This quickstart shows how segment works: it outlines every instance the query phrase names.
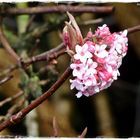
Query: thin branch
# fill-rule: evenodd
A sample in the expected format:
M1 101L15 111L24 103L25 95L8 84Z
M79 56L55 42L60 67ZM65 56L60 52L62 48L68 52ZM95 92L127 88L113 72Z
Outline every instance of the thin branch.
M31 111L38 106L55 92L66 80L70 75L72 71L71 70L69 66L65 71L60 77L52 86L49 90L36 99L30 104L25 108L18 112L17 114L13 115L7 120L0 124L0 131L1 131L9 126L11 126L11 125L19 122Z
M53 117L53 131L54 131L53 135L54 137L58 137L58 128L56 120L56 117Z
M5 104L14 100L23 95L23 91L20 91L20 92L16 94L11 97L4 99L6 100L0 101L0 107L1 107Z
M11 65L10 67L5 69L1 72L0 73L0 77L3 76L4 76L11 73L12 71L18 68L18 65Z
M20 58L17 54L12 48L9 43L3 32L2 25L2 19L0 16L0 41L3 46L11 56L13 56L17 62L21 59Z
M139 25L126 29L128 30L128 34L134 33L135 32L140 31L140 25Z
M48 61L46 62L53 60L51 59L55 59L61 55L65 53L65 46L64 48L63 43L59 44L61 45L57 45L59 46L46 52L36 56L34 56L25 61L20 60L22 61L21 62L24 68L25 67L26 67L33 63L41 61Z
M35 44L33 48L32 46L32 49L30 51L29 56L33 56L34 52L36 51L39 46L40 40L38 37L35 41Z
M15 112L17 112L18 109L24 104L25 100L26 99L24 99L20 101L14 105L9 109L8 109L7 113L5 117L5 121L7 117L8 118L12 116Z
M0 13L2 15L10 15L10 14L14 15L31 14L35 14L50 13L48 14L53 13L60 13L70 11L68 12L75 13L80 13L84 12L89 13L109 13L113 11L114 9L114 7L112 6L80 6L64 5L59 5L57 6L41 6L29 8L9 8L1 10Z
M88 20L81 23L80 25L86 25L95 24L103 22L103 18L97 18L99 19Z
M31 25L36 16L37 15L32 15L29 20L28 24L27 24L25 32L28 32Z
M65 48L63 43L60 43L58 46L50 50L39 55L37 56L39 57L47 55L53 53L60 51Z
M5 83L14 77L11 75L4 78L5 79L0 80L0 85L4 84Z

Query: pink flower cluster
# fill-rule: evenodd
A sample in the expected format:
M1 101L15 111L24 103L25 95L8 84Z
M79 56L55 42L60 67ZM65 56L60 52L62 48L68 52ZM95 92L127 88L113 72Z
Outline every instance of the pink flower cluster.
M120 75L118 69L120 66L122 62L122 58L126 55L128 42L127 35L127 30L122 31L124 32L115 33L111 33L108 28L107 25L103 25L102 27L98 27L98 28L93 35L91 31L88 33L83 45L76 45L75 48L75 53L73 56L73 62L70 66L73 71L73 79L70 79L71 87L71 89L77 88L78 92L76 95L79 99L82 95L89 96L93 95L101 90L105 89L110 86L113 81L117 79L117 75L118 77Z

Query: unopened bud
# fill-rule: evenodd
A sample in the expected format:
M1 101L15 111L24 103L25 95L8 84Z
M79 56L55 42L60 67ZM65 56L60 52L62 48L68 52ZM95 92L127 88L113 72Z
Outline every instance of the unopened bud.
M83 38L80 30L74 18L71 14L67 12L68 16L69 16L70 22L65 22L66 25L63 30L63 39L64 43L67 48L68 49L74 52L75 52L75 47L77 44L82 45L83 43Z

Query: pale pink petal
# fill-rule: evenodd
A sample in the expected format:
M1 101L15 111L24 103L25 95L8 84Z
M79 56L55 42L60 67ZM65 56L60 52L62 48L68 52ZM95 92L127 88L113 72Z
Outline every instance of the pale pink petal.
M80 53L82 51L82 47L78 45L77 44L75 48L77 53Z
M79 92L76 94L77 98L80 98L83 94L80 92Z
M105 50L103 51L102 51L98 53L96 53L96 57L97 56L100 58L104 58L108 56L108 52Z

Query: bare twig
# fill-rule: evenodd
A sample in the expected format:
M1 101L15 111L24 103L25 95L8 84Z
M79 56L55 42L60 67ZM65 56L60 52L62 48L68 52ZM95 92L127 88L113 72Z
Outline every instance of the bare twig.
M20 101L14 105L9 109L8 109L7 113L5 117L5 119L10 117L16 112L17 112L18 109L24 104L25 100L26 99L24 99Z
M56 58L61 55L65 53L65 46L64 48L63 44L62 42L59 46L51 50L36 56L34 56L31 58L24 62L23 61L23 65L27 66L33 63L41 61L49 61ZM135 32L140 31L140 25L136 26L126 29L128 30L128 34L130 34Z
M13 50L5 36L3 32L2 25L2 19L0 16L0 40L3 46L11 56L13 56L17 62L21 59L20 58L14 50Z
M31 111L39 105L54 93L65 81L70 75L71 74L71 70L70 67L68 67L58 80L55 82L49 90L36 99L30 104L25 108L20 111L16 114L11 116L10 119L7 120L0 124L0 131L1 131L9 126L11 126L11 125L19 122Z
M0 80L0 85L1 85L13 78L13 76L11 75L4 78L5 79Z
M35 45L30 51L29 56L33 56L34 52L36 51L39 46L40 40L38 37L35 41Z
M4 99L6 100L0 101L0 107L1 107L5 104L14 100L23 95L23 91L20 91L20 92L16 94L11 97Z
M102 22L103 22L103 18L97 18L99 19L88 20L81 23L80 25L84 25L95 24Z
M84 138L86 136L87 132L87 126L83 131L80 136L77 136L80 138Z
M128 30L128 34L134 33L135 32L140 31L140 25L139 25L126 29Z
M28 24L27 24L25 32L28 32L31 25L36 16L37 15L32 15L30 19L29 20Z
M53 135L54 137L58 137L58 128L57 124L56 119L57 118L53 117L53 131L54 131Z
M65 53L65 46L64 48L63 43L59 44L61 45L57 45L59 46L53 49L51 49L51 50L36 56L34 56L25 61L22 61L22 65L25 67L26 67L33 63L41 61L48 61L46 62L53 60L51 59L55 59L59 56Z
M114 7L112 6L86 6L82 5L84 6L80 6L64 5L60 5L56 6L50 6L52 7L47 6L43 6L28 8L10 8L4 9L1 11L0 12L1 15L10 15L10 14L14 15L29 14L34 14L49 13L57 13L66 12L68 11L72 13L80 13L84 12L91 13L109 13L113 11L114 9Z

